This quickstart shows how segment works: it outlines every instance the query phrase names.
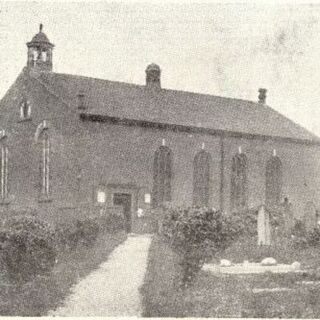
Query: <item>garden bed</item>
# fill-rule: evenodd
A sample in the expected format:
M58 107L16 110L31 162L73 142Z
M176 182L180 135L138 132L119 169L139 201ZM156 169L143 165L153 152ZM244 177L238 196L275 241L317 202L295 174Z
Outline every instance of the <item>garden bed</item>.
M52 271L48 274L36 276L33 280L25 283L18 283L10 282L5 272L5 269L0 265L0 316L41 316L46 315L49 310L54 309L63 302L64 298L68 295L72 286L88 274L106 260L115 247L126 239L126 234L122 231L115 233L100 234L93 247L78 246L76 250L67 250L59 253L56 265Z
M179 257L160 238L155 236L151 245L149 256L148 267L144 285L141 289L143 300L144 311L143 315L147 317L261 317L301 318L320 318L320 274L313 269L303 273L274 274L267 272L262 274L242 275L231 275L223 274L218 276L202 270L198 274L193 285L185 289L179 289L179 271L177 264ZM282 260L301 261L304 266L315 267L319 261L319 251L316 247L305 250L290 250L286 256L283 250L278 258ZM232 258L231 249L227 258Z
M178 256L159 237L155 236L150 248L148 266L144 284L141 291L143 297L144 317L236 317L240 316L239 298L237 293L242 291L237 288L242 282L234 278L226 279L215 277L204 271L200 271L194 284L188 288L182 290L179 286L180 271L177 266Z

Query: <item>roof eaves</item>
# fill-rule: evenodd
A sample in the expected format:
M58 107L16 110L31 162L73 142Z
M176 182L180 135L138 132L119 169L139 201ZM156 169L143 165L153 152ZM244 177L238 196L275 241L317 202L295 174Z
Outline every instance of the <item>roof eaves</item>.
M253 134L241 132L232 131L217 129L213 129L202 127L191 126L157 122L150 121L116 117L112 116L97 114L83 112L79 114L81 120L87 121L102 122L106 122L114 124L132 126L148 127L152 128L163 129L169 130L177 132L187 132L207 134L219 136L224 137L230 137L252 139L256 139L265 141L269 140L285 142L299 144L320 146L320 140L299 139L288 137L275 136L258 134Z

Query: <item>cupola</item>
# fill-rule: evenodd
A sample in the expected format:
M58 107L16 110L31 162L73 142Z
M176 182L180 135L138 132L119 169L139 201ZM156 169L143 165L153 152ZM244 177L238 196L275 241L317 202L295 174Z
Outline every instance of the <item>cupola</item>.
M146 86L152 88L161 88L161 83L160 79L161 71L160 67L156 64L152 63L153 64L148 65L145 71L146 73Z
M32 39L31 41L27 43L28 50L28 54L27 67L30 68L36 68L43 71L52 71L52 51L54 46L49 40L45 33L43 31L43 26L44 25L40 24L39 31Z

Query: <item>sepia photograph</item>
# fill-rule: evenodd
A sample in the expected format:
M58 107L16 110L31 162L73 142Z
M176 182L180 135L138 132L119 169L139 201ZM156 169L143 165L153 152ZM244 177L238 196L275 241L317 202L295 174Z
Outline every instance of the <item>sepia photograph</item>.
M55 317L234 318L320 318L320 2L248 1L149 1L0 1L0 316Z

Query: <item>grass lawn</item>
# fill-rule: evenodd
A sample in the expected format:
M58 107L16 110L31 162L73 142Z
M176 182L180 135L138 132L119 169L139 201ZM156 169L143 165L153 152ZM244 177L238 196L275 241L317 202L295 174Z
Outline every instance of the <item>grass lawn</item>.
M320 283L306 283L311 280L320 281L320 276L316 273L309 272L298 274L278 274L266 273L258 275L214 275L209 272L201 271L192 287L182 291L178 288L179 270L177 266L178 257L168 246L155 236L150 249L147 273L141 292L143 296L144 316L149 317L280 317L290 318L294 317L305 318L320 318ZM292 262L296 260L301 261L305 267L315 267L319 261L319 250L314 248L306 250L290 250L286 257L284 250L279 253L278 259ZM241 252L237 251L237 256L240 261L251 257L249 251L241 256ZM269 292L258 290L267 288L286 288L282 291ZM228 251L228 258L232 258L232 250L240 250L236 247ZM259 251L253 253L259 255Z
M145 317L217 317L221 316L230 317L235 317L240 316L239 299L236 293L242 291L238 287L242 283L235 278L220 279L212 276L205 272L201 271L193 287L182 291L178 288L179 270L176 266L178 259L177 255L164 243L158 237L154 236L150 249L147 273L145 278L145 282L141 290L143 296L144 314Z
M40 316L45 315L49 310L54 309L63 302L64 298L69 294L71 287L97 267L103 262L107 260L107 258L114 248L126 239L126 235L123 231L113 234L106 234L99 236L94 247L90 248L80 247L73 251L62 252L58 257L58 261L53 270L50 274L36 277L32 281L22 284L10 283L6 276L4 268L0 269L0 316Z

